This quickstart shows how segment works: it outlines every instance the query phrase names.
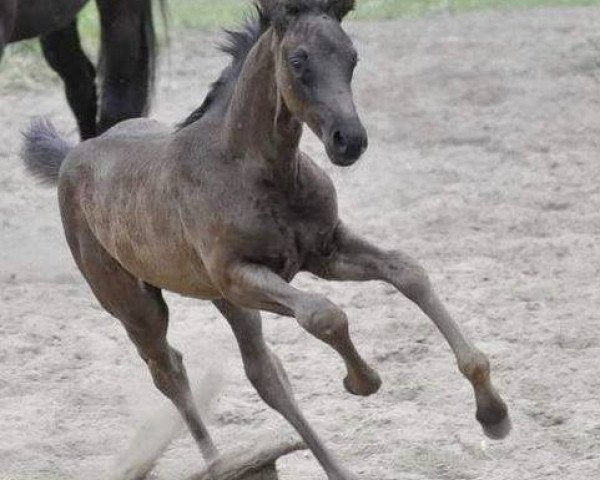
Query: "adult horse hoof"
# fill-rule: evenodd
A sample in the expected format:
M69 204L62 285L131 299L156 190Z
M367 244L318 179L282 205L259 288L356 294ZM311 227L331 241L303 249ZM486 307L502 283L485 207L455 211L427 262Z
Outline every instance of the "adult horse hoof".
M488 424L482 424L483 431L488 438L495 440L501 440L507 437L510 432L512 428L512 424L510 418L508 414L506 414L503 419L496 423Z
M359 396L368 396L374 394L380 389L382 382L381 378L377 372L369 368L363 375L359 377L354 375L350 375L346 376L343 382L345 389L351 394Z

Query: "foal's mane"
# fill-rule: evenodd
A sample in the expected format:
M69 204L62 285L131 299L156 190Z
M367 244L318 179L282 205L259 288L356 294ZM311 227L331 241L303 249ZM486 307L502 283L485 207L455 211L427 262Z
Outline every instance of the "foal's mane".
M278 0L275 6L271 8L269 12L265 11L259 4L255 2L256 14L248 19L239 30L225 30L227 40L218 48L232 57L231 64L224 69L217 80L212 85L203 103L182 122L176 126L179 131L202 118L216 102L220 98L228 92L239 76L246 58L261 36L272 26L282 29L290 17L296 17L307 12L329 12L329 6L334 0Z
M238 77L242 69L242 67L248 55L261 36L271 26L271 20L267 15L260 7L256 6L256 14L245 22L240 30L225 30L226 36L226 41L218 47L220 50L228 54L232 57L231 63L221 73L219 77L212 85L203 103L182 122L177 127L178 131L202 118L219 97L226 91L228 86L232 85Z

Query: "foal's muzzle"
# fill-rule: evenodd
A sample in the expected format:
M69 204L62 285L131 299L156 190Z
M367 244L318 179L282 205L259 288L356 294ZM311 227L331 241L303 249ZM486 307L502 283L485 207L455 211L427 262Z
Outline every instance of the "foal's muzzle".
M362 155L368 147L368 138L366 130L359 121L352 121L338 124L332 128L327 141L327 152L332 162L339 166L349 166L355 163Z

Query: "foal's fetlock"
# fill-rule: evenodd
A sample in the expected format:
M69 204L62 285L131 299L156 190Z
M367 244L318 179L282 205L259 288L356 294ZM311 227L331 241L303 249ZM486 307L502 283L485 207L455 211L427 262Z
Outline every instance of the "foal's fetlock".
M501 439L506 437L512 428L506 405L494 388L490 379L490 366L488 358L478 350L473 351L459 357L458 365L460 370L472 384L474 388L477 407L476 417L488 437L494 439Z
M477 350L475 350L467 354L459 355L458 364L459 369L464 376L475 386L481 385L485 383L489 380L490 372L490 366L488 358L481 352Z

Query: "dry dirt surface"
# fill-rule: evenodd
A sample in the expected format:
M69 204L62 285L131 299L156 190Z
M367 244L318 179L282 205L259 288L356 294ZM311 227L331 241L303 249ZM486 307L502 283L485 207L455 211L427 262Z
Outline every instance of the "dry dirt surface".
M584 480L600 478L600 335L599 331L600 205L600 9L546 9L509 13L491 13L348 25L362 58L356 78L356 99L370 133L371 147L360 164L345 171L328 164L319 142L307 137L306 148L328 169L338 186L343 219L381 246L404 249L424 263L442 297L470 337L491 356L496 383L510 404L515 432L504 442L487 441L475 420L471 387L458 373L447 345L428 319L389 287L377 284L335 284L301 275L296 284L327 295L349 313L353 335L363 354L379 369L385 382L380 393L367 399L348 396L342 387L343 365L335 354L302 331L293 320L266 314L266 336L286 365L300 403L310 421L361 480L485 479L490 480ZM76 270L63 240L54 191L38 186L23 174L18 158L19 134L33 115L49 116L62 130L73 134L73 122L57 85L41 91L0 91L0 479L104 479L145 418L166 405L118 323L99 307ZM198 379L213 368L224 371L223 387L208 422L221 448L262 433L289 432L289 427L260 401L244 377L233 335L210 304L169 295L172 343L183 351L191 377ZM165 57L153 116L174 125L198 104L227 58L213 48L218 34L178 34ZM181 479L203 464L189 435L182 434L150 475L154 480ZM283 480L325 478L311 455L299 452L280 463Z

